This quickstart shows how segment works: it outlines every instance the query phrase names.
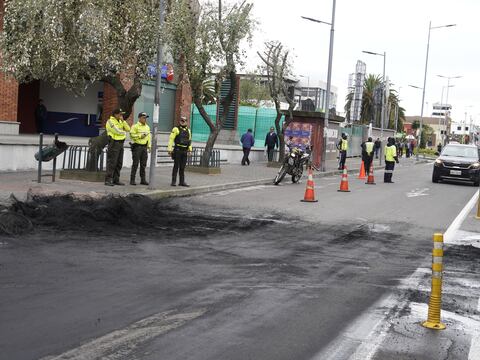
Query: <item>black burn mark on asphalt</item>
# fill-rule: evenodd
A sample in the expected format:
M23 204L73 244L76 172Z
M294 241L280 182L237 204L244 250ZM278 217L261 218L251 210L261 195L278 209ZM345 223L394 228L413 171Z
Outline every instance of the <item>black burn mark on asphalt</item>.
M202 237L225 233L234 233L247 231L274 224L271 220L245 218L224 213L219 216L214 216L200 211L184 210L179 204L169 200L154 200L141 195L132 195L124 196L112 195L98 199L89 197L83 197L79 198L72 195L61 195L57 196L35 196L24 202L15 200L10 207L2 209L0 219L0 235L19 235L31 232L43 231L69 233L81 232L86 234L105 235L122 235L133 232L140 234L154 233L160 239L178 236L186 237L191 236ZM59 241L59 237L54 236L51 241Z

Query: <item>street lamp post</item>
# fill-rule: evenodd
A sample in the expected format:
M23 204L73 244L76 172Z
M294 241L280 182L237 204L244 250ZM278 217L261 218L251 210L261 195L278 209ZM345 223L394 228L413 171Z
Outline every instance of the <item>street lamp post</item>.
M452 24L432 27L431 24L431 20L429 23L429 27L427 43L426 57L425 66L424 77L424 81L422 90L422 103L421 108L420 125L420 129L418 139L418 144L416 158L417 162L419 159L419 151L422 137L423 125L423 115L425 98L426 82L427 78L428 60L429 55L430 37L431 31L432 29L436 29L456 26L456 24Z
M329 121L330 99L331 86L332 64L333 56L334 34L335 14L336 4L336 0L333 0L332 9L332 15L331 22L329 23L307 17L301 17L304 19L318 23L329 24L331 28L330 33L329 58L328 62L327 79L327 85L325 101L325 118L323 136L324 134L321 162L321 171L326 172L326 161L327 149L328 133Z
M369 51L361 51L364 53L372 55L383 56L383 77L382 75L384 85L382 91L382 99L381 120L381 133L380 138L383 143L384 141L384 133L383 135L385 117L386 103L386 80L385 76L386 60L386 53L384 50L383 54ZM383 146L381 146L380 149L379 165L382 165L383 150Z
M159 121L160 102L161 90L161 70L163 59L163 46L160 36L158 40L156 68L156 79L155 90L154 107L152 133L152 140L151 138L152 146L150 156L149 183L148 189L155 189L155 167L157 159L157 141L156 134ZM164 20L165 8L164 0L160 0L159 12L159 27L162 28Z
M462 76L450 76L436 75L439 77L448 79L447 80L447 87L446 102L445 102L448 108L449 89L450 87L454 87L454 85L450 85L450 79L455 79L462 78ZM445 113L444 121L445 131L445 135L443 139L442 143L443 147L445 144L444 144L446 136L448 123L447 112L446 110ZM443 88L442 90L442 104L443 102Z

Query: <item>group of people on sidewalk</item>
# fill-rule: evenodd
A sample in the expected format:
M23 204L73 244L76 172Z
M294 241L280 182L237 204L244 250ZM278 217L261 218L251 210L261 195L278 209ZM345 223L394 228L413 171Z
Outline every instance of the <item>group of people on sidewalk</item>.
M149 153L151 152L151 141L152 143L150 128L147 122L149 115L144 112L138 113L138 121L131 127L124 118L125 112L119 108L114 110L106 123L106 134L108 138L107 157L107 168L105 180L105 186L126 185L120 181L120 172L123 165L124 145L128 132L132 141L130 144L132 153L132 166L130 176L130 185L136 185L136 175L139 166L140 168L140 185L149 185L146 179L146 167ZM188 154L192 151L191 140L191 131L188 127L186 117L182 116L179 121L179 125L173 128L169 138L167 151L174 161L171 186L176 186L177 172L179 175L179 185L187 187L189 186L185 181L185 170Z

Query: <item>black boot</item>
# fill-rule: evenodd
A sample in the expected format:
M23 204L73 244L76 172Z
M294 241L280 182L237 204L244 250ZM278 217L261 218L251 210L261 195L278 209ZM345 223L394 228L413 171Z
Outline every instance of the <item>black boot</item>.
M144 179L142 179L140 183L142 185L149 185L149 183Z

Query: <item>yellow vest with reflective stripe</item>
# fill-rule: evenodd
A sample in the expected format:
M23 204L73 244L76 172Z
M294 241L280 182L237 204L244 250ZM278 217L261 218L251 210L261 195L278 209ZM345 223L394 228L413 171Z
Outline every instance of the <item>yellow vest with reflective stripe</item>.
M151 148L151 137L150 128L148 124L143 125L139 122L136 123L136 124L132 126L130 133L130 136L134 143L142 145L147 145L148 148Z
M396 146L394 145L390 146L386 146L385 151L385 160L390 162L394 162L397 154Z
M371 155L373 153L374 143L372 142L366 142L365 144L365 148L368 155Z
M114 140L125 140L127 132L131 131L130 130L130 127L126 121L124 120L117 120L115 117L111 116L108 121L107 120L106 127L107 135L113 139Z
M343 151L347 151L348 149L348 141L343 139L342 138L341 149Z

